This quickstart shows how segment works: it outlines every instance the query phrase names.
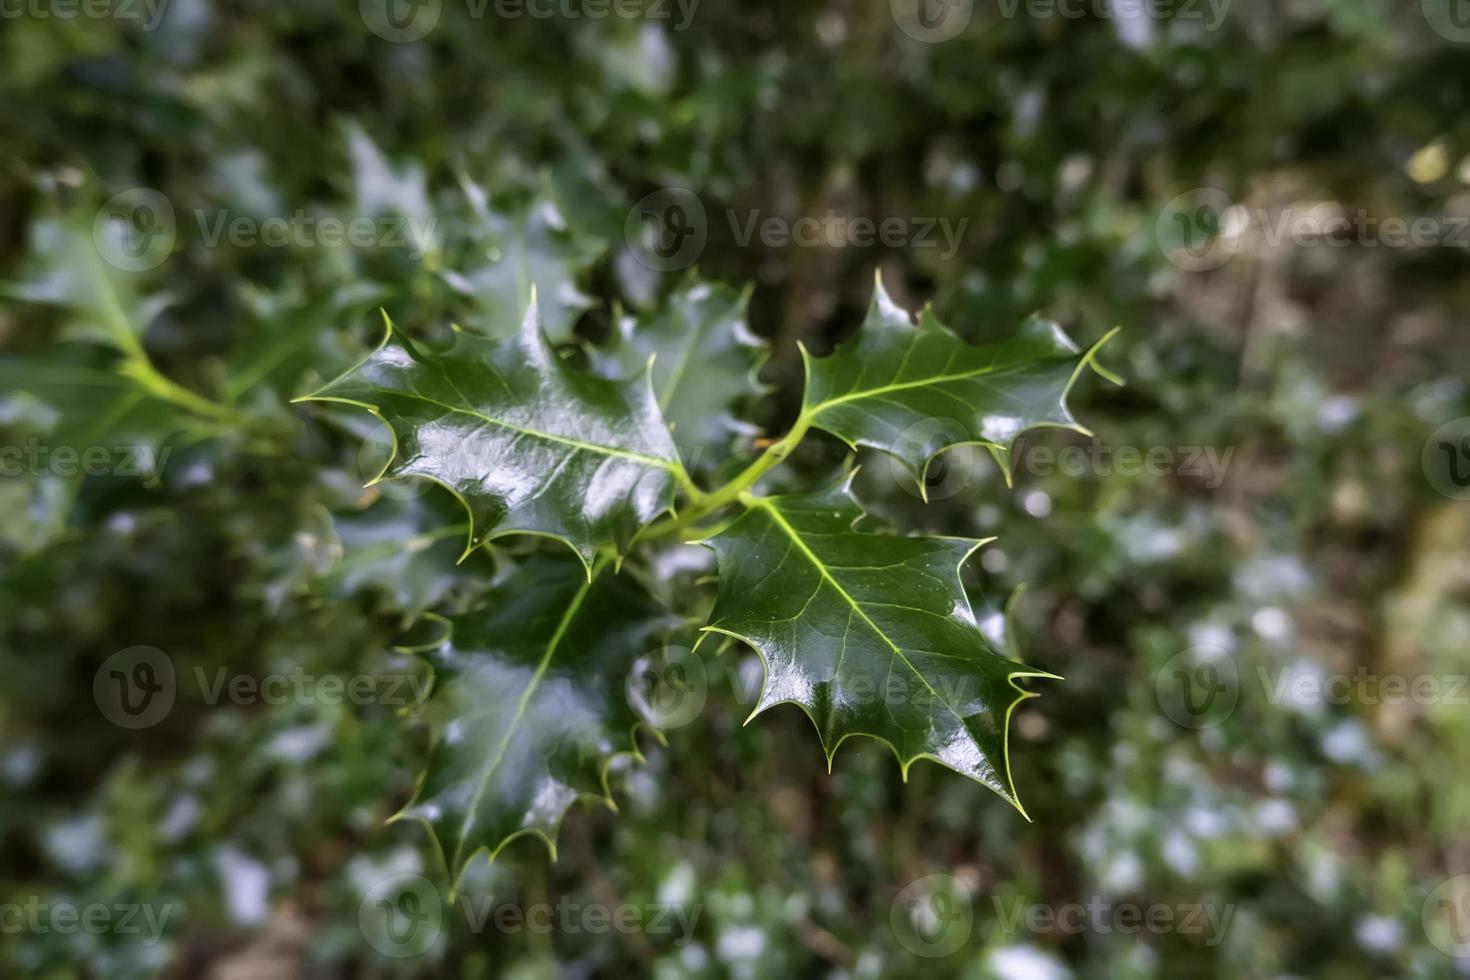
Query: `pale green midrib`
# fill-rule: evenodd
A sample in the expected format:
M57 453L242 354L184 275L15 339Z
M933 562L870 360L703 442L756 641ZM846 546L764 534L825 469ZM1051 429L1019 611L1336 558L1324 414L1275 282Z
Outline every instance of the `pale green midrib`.
M630 459L660 468L675 473L675 467L673 462L655 457L612 447L601 446L516 425L463 407L441 402L418 393L392 392L403 397L424 402L454 412L480 419L493 425L526 435L565 445L577 449L604 455ZM338 401L371 409L376 409L370 404L359 400L328 395L314 396L314 399L324 401Z
M675 393L681 384L694 350L708 333L709 319L699 329L689 334L690 342L684 346L659 398L659 408L664 411L672 401Z
M814 566L822 577L835 589L850 606L887 645L933 695L938 702L943 704L962 722L958 714L940 695L893 641L877 626L856 601L829 572L825 564L805 543L795 529L766 498L758 498L757 505L768 512L772 518L783 530Z
M488 787L491 778L503 759L511 738L524 715L533 694L570 625L597 576L606 564L605 558L595 564L587 581L581 584L549 641L546 650L519 701L516 710L496 751L496 755L485 770L475 794L468 808L456 843L454 859L450 867L458 867L462 857L471 822Z
M141 341L132 331L118 296L106 271L102 266L100 253L96 250L83 247L81 251L86 259L92 277L100 287L105 309L100 311L116 345L127 356L146 361Z
M936 385L954 381L1001 373L1010 369L1024 366L1024 362L1020 362L999 366L993 365L967 372L949 375L941 375L908 382L897 383L853 392L823 401L804 410L807 415L813 416L833 406L860 399L874 397L896 391Z

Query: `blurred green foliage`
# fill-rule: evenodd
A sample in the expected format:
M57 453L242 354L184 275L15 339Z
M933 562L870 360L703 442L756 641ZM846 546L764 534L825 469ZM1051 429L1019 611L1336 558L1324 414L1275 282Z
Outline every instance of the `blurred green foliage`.
M1232 0L1221 16L1120 17L1100 3L1071 18L981 1L956 37L923 42L896 3L770 3L651 5L643 17L504 16L496 4L429 3L438 23L417 42L386 41L381 3L117 2L108 16L58 16L56 3L8 7L0 32L0 444L23 452L0 480L0 845L0 972L37 977L787 976L1164 977L1463 975L1435 889L1470 870L1470 691L1470 510L1427 480L1420 450L1437 425L1469 414L1466 247L1283 244L1270 222L1331 210L1452 223L1470 216L1470 56L1434 2ZM970 340L998 336L1038 309L1086 343L1123 324L1107 359L1129 386L1083 385L1073 404L1108 451L1168 449L1172 462L1155 473L1094 452L1078 474L1035 462L1090 441L1062 431L1028 438L1010 488L990 461L952 456L924 503L886 459L867 460L856 489L870 509L903 529L999 535L973 583L993 595L1027 584L1013 608L1015 641L1027 662L1066 677L1016 713L1010 754L1032 824L973 782L921 763L904 785L886 748L862 740L843 747L830 774L808 723L793 707L742 726L761 672L748 650L702 651L711 681L704 710L621 776L620 812L574 811L555 862L528 839L473 873L466 893L524 907L570 903L698 908L691 931L476 928L454 909L424 955L396 959L375 948L359 914L387 875L445 876L419 826L384 821L406 801L427 744L409 703L322 697L321 678L419 678L409 646L427 611L463 608L492 585L504 556L483 549L458 566L457 511L438 489L365 483L381 468L385 435L349 415L289 404L376 341L379 305L416 337L506 330L535 282L557 341L605 340L625 314L656 314L691 273L640 262L637 203L668 187L691 191L706 214L698 277L752 289L748 324L775 346L752 418L778 436L799 405L798 339L823 352L857 329L877 267L906 306L927 302ZM957 247L775 244L737 234L752 217L828 215L968 222ZM108 721L107 664L139 645L166 652L177 686L167 714L135 729ZM1230 912L1224 932L1018 924L1013 909L1127 904ZM1188 195L1209 186L1233 202L1229 260L1195 272L1162 242ZM1229 715L1183 725L1166 689L1184 650L1223 651L1239 698ZM12 928L25 908L123 904L164 914L159 929ZM1278 694L1280 679L1353 676L1436 680L1441 697L1390 699L1379 684L1329 702ZM112 235L142 232L138 188L158 195L173 213L173 236L150 269L118 269ZM284 698L219 696L217 682L309 677ZM835 472L845 448L814 438L796 462L804 477ZM98 446L129 452L86 476L53 452ZM372 241L330 243L329 219L370 221ZM924 936L964 933L957 951L928 959ZM937 933L915 918L960 907L972 913ZM266 218L305 230L264 242ZM934 874L953 892L941 903L922 883Z

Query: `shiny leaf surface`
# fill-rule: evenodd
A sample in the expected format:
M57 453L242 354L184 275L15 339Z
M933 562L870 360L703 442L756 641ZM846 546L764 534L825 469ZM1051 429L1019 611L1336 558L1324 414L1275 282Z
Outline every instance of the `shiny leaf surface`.
M856 339L826 358L813 358L802 349L808 376L801 415L812 425L836 435L852 445L876 448L901 460L921 486L933 457L954 446L971 443L987 446L1004 469L1009 446L1024 430L1040 426L1060 426L1084 431L1066 407L1067 393L1097 348L1083 353L1056 324L1033 318L1014 337L998 344L971 346L942 325L928 308L922 312L916 327L907 312L897 306L878 282L864 325Z
M464 504L470 516L470 547L492 534L527 533L563 539L589 564L596 550L607 543L626 544L639 529L672 506L676 475L683 472L645 374L626 381L613 381L578 372L561 360L542 334L533 301L517 337L497 342L457 331L453 345L445 351L422 350L391 329L380 347L352 370L307 398L349 404L370 410L390 425L398 446L383 476L421 476L448 487Z
M629 575L614 574L610 560L599 560L589 580L570 558L537 556L518 569L513 583L490 594L481 611L449 622L447 638L427 655L436 675L427 711L437 736L415 797L399 816L421 820L434 832L455 883L474 855L487 851L491 858L512 839L525 834L541 837L554 854L556 834L566 810L581 795L608 799L607 768L619 754L639 755L633 740L641 720L625 696L626 675L640 652L672 621Z
M1028 695L1013 684L1014 677L1050 676L999 655L980 627L958 576L959 566L984 542L957 538L914 538L859 532L853 526L863 515L844 485L808 494L745 498L749 509L707 543L717 552L720 592L706 630L739 638L758 650L766 666L766 682L752 717L780 703L796 703L813 719L830 762L841 742L857 734L878 738L891 746L905 773L917 758L930 758L984 784L1020 808L1012 785L1006 749L1008 715Z

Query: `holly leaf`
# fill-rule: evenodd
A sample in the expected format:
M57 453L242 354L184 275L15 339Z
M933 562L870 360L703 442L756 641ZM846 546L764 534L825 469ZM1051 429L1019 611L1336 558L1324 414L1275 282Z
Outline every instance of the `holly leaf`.
M405 622L410 623L465 585L465 569L455 567L466 527L446 521L443 514L423 498L396 499L382 498L363 511L333 514L333 522L341 556L319 583L326 593L340 598L368 592L387 599L386 606L401 612Z
M525 532L565 540L588 566L598 548L612 541L622 550L638 531L661 513L672 511L675 480L688 481L652 393L647 372L622 382L578 372L559 358L541 330L534 295L517 338L490 340L457 330L451 347L436 352L413 345L391 323L380 347L347 373L304 399L349 404L366 409L388 424L396 442L394 455L377 479L416 475L444 485L461 501L470 517L466 554L486 537Z
M747 511L705 542L717 553L719 592L705 631L736 637L756 649L766 666L765 684L751 718L780 703L797 703L815 723L830 765L838 746L849 737L865 735L887 743L897 755L905 780L913 760L926 757L984 784L1025 813L1014 792L1007 753L1007 723L1015 704L1033 695L1014 685L1015 678L1055 676L1000 656L980 627L959 577L959 567L984 541L943 537L916 538L859 532L853 526L864 516L845 484L814 493L742 498Z
M555 858L556 838L564 814L577 798L590 796L612 805L608 785L609 766L622 754L642 759L634 740L638 728L649 723L633 709L626 693L627 676L640 650L675 623L628 575L614 574L610 560L600 559L589 576L580 575L570 559L539 554L521 565L512 583L491 593L479 612L448 621L447 637L426 654L434 670L434 684L425 712L437 736L413 799L394 819L414 818L428 825L445 858L453 891L470 860L483 851L492 860L507 843L523 834L541 837Z
M421 255L437 245L437 227L430 201L427 176L421 163L414 160L395 166L359 125L352 123L344 128L353 179L353 217L362 216L377 218L395 216L404 219L405 243Z
M602 246L574 233L548 192L492 208L487 193L471 180L461 180L473 221L469 225L470 256L440 272L449 286L472 302L473 310L465 322L488 335L505 336L534 288L542 303L547 331L559 341L568 340L577 319L594 301L577 287L577 282L602 255Z
M341 370L361 353L361 343L352 344L342 328L356 326L364 314L388 297L388 289L370 282L338 283L307 298L306 290L296 285L273 293L247 285L241 292L250 316L249 329L230 361L225 390L229 398L236 399L264 385L281 390L297 384L308 371L316 371L315 379ZM347 353L352 345L358 349Z
M624 372L631 371L653 358L652 381L658 401L679 450L691 469L711 469L730 455L735 436L754 429L736 418L732 408L741 400L766 390L754 377L766 355L762 341L750 333L745 321L750 291L738 291L723 285L693 284L672 294L662 309L639 318L625 317L619 321L620 342L615 349L615 365Z
M1095 366L1093 357L1112 332L1084 353L1055 323L1032 317L1012 339L985 346L969 345L939 322L927 307L916 323L888 296L879 279L864 325L856 340L824 358L814 358L802 347L807 379L801 417L807 423L837 436L853 447L867 446L899 458L923 489L929 464L942 452L957 445L978 444L989 449L1009 479L1008 448L1027 429L1044 426L1064 427L1088 434L1066 406L1067 395L1085 365Z
M0 481L2 505L25 514L26 520L10 522L9 532L0 537L27 553L43 548L62 532L86 477L107 475L136 480L147 489L157 488L170 455L169 439L189 429L191 420L114 369L116 357L94 346L62 344L47 352L0 358L0 445L9 446L10 462Z
M0 283L0 297L66 309L64 339L99 342L129 353L141 350L141 338L151 323L174 302L170 296L145 288L147 273L120 268L106 257L129 254L119 238L128 232L121 226L99 220L95 225L79 213L63 217L46 217L33 222L27 259L20 280Z

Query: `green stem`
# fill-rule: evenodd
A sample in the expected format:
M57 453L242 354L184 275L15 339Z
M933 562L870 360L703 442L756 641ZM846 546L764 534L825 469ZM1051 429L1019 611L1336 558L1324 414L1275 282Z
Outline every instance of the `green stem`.
M153 396L215 421L229 423L236 423L238 416L231 407L199 395L177 384L160 373L149 358L140 338L132 329L98 252L91 249L82 249L91 265L91 273L99 285L102 317L112 340L125 357L119 373L136 381Z
M645 541L678 533L700 519L738 501L762 476L788 458L810 429L810 419L803 412L786 436L771 445L744 470L723 486L707 494L691 494L691 503L682 514L654 525L642 536Z
M693 480L687 469L680 460L676 460L676 464L672 471L681 488L692 504L696 504L704 500L707 495Z
M179 385L158 372L146 355L129 354L120 369L120 373L135 380L153 396L210 419L226 422L235 421L236 414L230 407L197 394Z

